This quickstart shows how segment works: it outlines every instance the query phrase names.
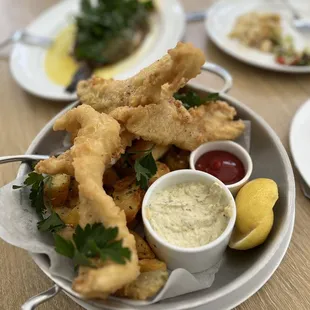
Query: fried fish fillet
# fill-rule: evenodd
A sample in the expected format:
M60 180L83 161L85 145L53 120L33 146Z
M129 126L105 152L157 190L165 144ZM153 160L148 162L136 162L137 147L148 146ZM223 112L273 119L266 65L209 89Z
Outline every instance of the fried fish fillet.
M112 111L110 115L114 118L131 133L142 138L147 141L162 145L168 145L173 144L182 149L192 151L204 142L219 140L228 140L237 138L244 131L244 123L240 120L235 121L236 110L225 102L221 101L217 101L186 110L181 103L173 98L169 100L163 100L158 104L151 104L146 106L130 107L120 107Z
M86 81L82 81L78 84L77 93L82 103L90 105L96 110L100 112L108 113L120 106L131 106L135 107L141 105L154 104L159 102L162 96L169 96L185 85L187 81L199 74L201 67L205 61L205 57L200 49L195 48L192 44L179 42L175 48L169 50L167 55L141 71L133 77L126 80L120 80L104 79L96 77ZM166 85L162 88L165 83Z
M78 276L73 282L73 289L88 298L105 298L119 289L135 280L139 274L139 269L137 253L134 236L129 231L126 225L126 220L125 213L118 208L111 197L106 194L102 186L102 177L107 165L109 164L112 158L122 152L121 128L117 121L108 115L99 113L89 106L82 105L68 112L55 122L54 130L66 130L73 133L76 137L73 145L66 155L70 158L74 177L78 183L79 193L79 203L77 207L79 214L79 224L83 227L87 224L101 222L106 227L118 227L118 234L117 239L121 239L124 247L130 248L131 254L131 258L124 266L111 261L94 261L98 268L80 267ZM48 173L64 169L63 161L56 158L51 158L38 164L35 169L41 173Z

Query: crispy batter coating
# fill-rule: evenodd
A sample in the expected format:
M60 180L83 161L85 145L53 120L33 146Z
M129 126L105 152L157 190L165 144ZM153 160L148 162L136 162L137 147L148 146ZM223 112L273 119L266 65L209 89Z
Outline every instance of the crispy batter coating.
M151 104L146 106L132 107L119 107L109 114L118 121L130 132L146 140L162 145L168 145L173 144L184 150L193 150L205 142L219 140L228 140L237 138L244 131L244 124L241 120L235 121L233 120L236 113L235 109L222 101L218 101L187 110L183 106L180 102L172 98L168 101L164 100L159 104Z
M121 131L120 125L111 117L105 114L101 114L97 112L89 106L83 105L68 112L56 121L54 128L56 130L66 130L75 134L74 144L68 152L72 160L72 165L75 178L78 183L79 193L79 203L77 207L79 211L79 224L83 227L88 223L92 224L98 222L103 223L105 227L118 227L118 234L117 238L123 240L123 246L129 248L131 252L131 258L124 266L111 261L104 262L100 261L94 262L98 268L80 267L78 276L73 283L73 289L88 298L98 297L105 298L112 293L135 280L139 274L139 269L137 253L134 236L130 234L126 224L126 220L125 213L116 206L112 198L105 193L102 186L102 178L107 165L110 163L111 159L122 151L122 143L120 135ZM49 167L57 168L58 159L53 158L37 165L35 170L45 173L49 173Z
M139 105L155 104L159 102L161 96L170 96L181 87L185 85L187 81L199 74L201 67L205 61L204 55L200 49L195 48L192 44L179 42L175 48L168 51L168 54L148 67L139 72L138 74L126 80L109 80L96 77L86 81L82 81L78 84L77 93L82 103L90 105L96 110L100 112L108 113L120 106L131 106L135 107ZM166 84L163 91L162 86Z
M46 173L51 175L60 174L65 174L73 176L74 174L74 169L72 163L71 151L67 151L62 154L56 158L55 156L51 157L47 160L41 161L36 165L35 170L39 173ZM54 125L54 129L55 131L55 127Z

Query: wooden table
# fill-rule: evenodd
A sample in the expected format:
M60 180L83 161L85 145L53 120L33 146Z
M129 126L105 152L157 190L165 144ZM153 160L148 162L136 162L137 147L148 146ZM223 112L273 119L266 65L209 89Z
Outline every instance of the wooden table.
M211 43L206 36L202 22L187 26L186 40L191 41L205 52L208 60L219 64L226 68L234 77L234 86L230 94L248 105L268 122L280 137L284 145L288 150L288 134L291 119L300 105L310 97L310 75L294 75L274 73L248 66L224 54ZM288 251L282 263L273 276L261 290L237 308L238 310L281 309L310 309L310 249L307 235L310 236L310 205L308 200L304 198L297 184L296 222L293 238ZM13 80L10 74L8 59L4 56L0 56L0 155L23 154L32 140L47 121L63 108L66 103L52 102L35 97L22 90ZM50 287L51 282L32 261L26 252L9 245L0 240L0 309L17 309L30 297ZM0 23L0 39L5 38L14 30L24 27L44 10L58 1L46 0L42 1L32 0L0 0L0 7L1 16ZM39 307L39 309L82 309L62 293L49 302ZM0 165L0 187L14 179L18 165L14 164ZM187 11L206 8L214 1L210 0L182 0ZM215 88L221 85L221 81L210 75L203 75L198 79L204 84Z

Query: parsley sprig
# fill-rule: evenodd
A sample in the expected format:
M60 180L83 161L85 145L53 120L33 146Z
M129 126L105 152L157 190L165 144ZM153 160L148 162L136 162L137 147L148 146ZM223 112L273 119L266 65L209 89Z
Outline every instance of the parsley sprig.
M105 228L102 223L96 223L94 224L87 224L83 230L79 225L78 225L73 236L73 241L67 240L56 234L54 234L55 244L55 250L60 254L73 259L74 265L77 266L81 265L85 266L94 267L90 259L95 258L99 258L103 261L109 259L119 264L125 264L126 260L130 260L131 256L131 251L127 248L122 246L122 240L115 240L118 234L118 227L110 228Z
M32 172L30 173L29 173L22 186L19 186L13 185L12 189L18 189L28 187L30 187L30 191L29 198L31 202L31 206L35 209L38 216L42 219L43 219L43 215L46 210L46 208L44 204L44 187L45 181L49 180L49 176L44 176L40 174L34 173L36 172Z
M128 165L131 165L130 159L130 155L132 155L140 153L145 153L140 157L136 159L134 164L133 167L135 171L136 177L136 184L140 186L141 189L146 190L147 190L149 180L156 174L157 170L157 166L154 157L153 159L152 151L155 145L152 146L152 147L146 150L138 151L131 151L127 152L123 155L125 159L124 161L128 167Z
M37 224L38 230L42 232L54 232L55 250L60 254L72 258L76 267L81 265L94 267L90 259L93 258L98 258L104 261L109 259L119 264L125 264L127 259L129 260L131 256L131 251L127 248L122 246L122 240L115 240L118 234L118 228L105 228L102 223L89 224L83 229L78 225L73 236L73 241L66 239L55 233L67 226L66 225L55 211L51 210L51 214L47 218L43 218L47 211L44 201L44 186L46 182L49 182L51 176L45 176L32 171L21 186L13 185L13 189L18 189L28 187L30 187L30 191L29 198L31 202L31 205L36 211L41 220Z
M156 174L157 170L156 162L155 161L152 154L152 151L148 151L142 158L136 159L134 166L135 171L136 175L136 182L143 190L147 190L149 180Z
M202 105L212 101L215 101L219 99L219 94L217 93L211 93L206 96L207 97L201 98L196 92L192 91L189 91L185 93L178 93L178 92L174 94L174 98L182 102L183 106L187 109L188 109Z
M31 202L31 205L35 210L40 219L40 220L37 224L38 230L44 232L48 231L55 232L65 227L65 223L61 220L57 213L51 210L51 214L47 217L43 218L47 211L44 201L44 184L50 181L50 176L48 175L37 174L36 172L30 172L24 182L22 186L13 185L12 189L18 189L28 187L30 187L30 191L29 198Z
M64 223L56 212L52 210L50 216L38 222L37 225L38 230L42 232L56 232L66 227L65 223Z

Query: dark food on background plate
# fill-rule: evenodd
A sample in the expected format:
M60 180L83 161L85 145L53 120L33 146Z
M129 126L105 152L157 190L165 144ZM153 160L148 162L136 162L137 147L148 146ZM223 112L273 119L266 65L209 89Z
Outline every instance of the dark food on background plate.
M106 298L111 294L137 299L146 299L151 297L163 287L168 277L165 263L158 260L144 239L128 230L137 219L144 194L150 184L171 170L188 168L188 153L206 141L235 139L243 133L245 127L242 120L235 120L236 110L226 102L218 100L217 94L209 95L205 100L193 93L181 95L181 101L176 99L178 90L198 74L205 59L202 52L190 44L178 43L176 48L169 50L168 54L133 77L122 81L108 80L96 77L79 83L78 92L82 104L61 116L54 124L54 130L65 130L72 134L73 145L69 150L57 157L52 157L37 164L34 172L30 173L24 184L31 187L30 199L41 220L38 224L39 230L53 232L57 252L72 259L79 271L72 284L73 289L86 298Z
M153 4L152 0L145 1L133 0L98 0L97 5L93 6L91 0L81 0L81 11L76 18L76 28L75 41L72 54L77 61L80 62L80 67L76 72L70 84L66 89L69 92L74 92L79 81L90 77L94 69L109 64L114 63L124 58L129 55L140 45L148 31L149 27L149 15L153 8Z
M230 32L229 37L240 40L239 41L244 45L258 49L264 52L273 53L275 56L275 61L280 64L284 65L305 66L310 65L310 51L306 49L303 51L297 51L291 36L285 36L282 31L281 24L281 17L279 14L271 13L266 13L250 12L238 17L232 31Z

